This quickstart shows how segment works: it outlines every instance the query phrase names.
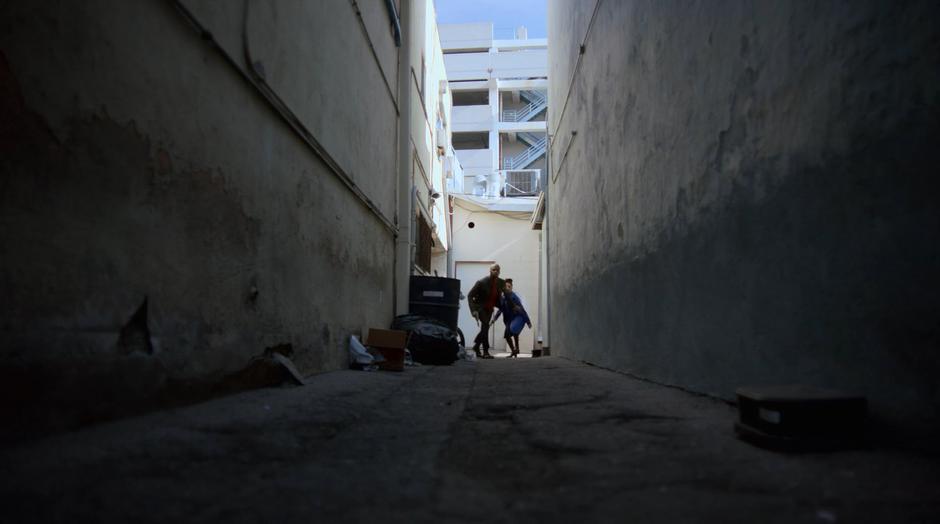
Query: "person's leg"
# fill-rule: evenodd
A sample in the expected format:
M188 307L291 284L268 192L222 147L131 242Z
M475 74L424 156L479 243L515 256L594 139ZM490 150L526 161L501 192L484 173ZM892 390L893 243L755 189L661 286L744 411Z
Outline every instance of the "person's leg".
M503 338L506 340L507 346L510 350L510 353L514 353L515 349L513 343L513 338L510 330L508 324L504 331Z
M489 334L490 322L494 311L485 309L480 312L479 318L481 325L481 331L478 337L480 340L483 350L483 358L492 358L489 352L490 347L489 340Z
M480 329L474 340L473 350L477 357L482 357L482 353L480 351L480 346L488 347L488 320L484 323L482 311L477 319L480 320Z
M484 327L481 322L480 332L476 336L474 340L473 350L478 358L483 356L480 349L482 338L485 334Z
M513 350L513 356L515 357L520 353L519 335L515 335L513 336L515 343Z

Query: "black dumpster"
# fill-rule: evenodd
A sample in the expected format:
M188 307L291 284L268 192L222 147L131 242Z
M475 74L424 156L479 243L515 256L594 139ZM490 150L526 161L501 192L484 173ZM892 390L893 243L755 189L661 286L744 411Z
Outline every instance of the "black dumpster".
M460 304L459 298L460 292L460 280L456 279L440 277L412 276L410 280L410 292L409 313L429 317L439 320L452 329L456 331L458 326L458 316Z

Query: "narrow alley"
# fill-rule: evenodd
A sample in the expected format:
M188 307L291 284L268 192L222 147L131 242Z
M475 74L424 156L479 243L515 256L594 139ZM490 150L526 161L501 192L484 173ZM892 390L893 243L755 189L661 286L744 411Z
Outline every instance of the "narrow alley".
M0 0L0 524L28 522L325 522L940 523L940 84L940 2L933 0L91 0L56 1Z

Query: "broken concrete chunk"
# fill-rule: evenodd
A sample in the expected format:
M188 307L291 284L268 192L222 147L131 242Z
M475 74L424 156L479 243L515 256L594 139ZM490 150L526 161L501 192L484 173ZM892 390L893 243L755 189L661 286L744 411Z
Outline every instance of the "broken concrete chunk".
M305 379L289 358L280 353L272 353L271 358L275 362L284 368L292 379L299 385L306 385Z

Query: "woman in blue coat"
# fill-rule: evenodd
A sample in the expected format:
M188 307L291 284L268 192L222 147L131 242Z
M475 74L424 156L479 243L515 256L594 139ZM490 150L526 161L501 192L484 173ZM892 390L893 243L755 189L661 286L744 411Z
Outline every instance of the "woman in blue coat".
M525 324L531 329L532 327L530 319L522 304L520 297L512 291L513 287L513 283L512 279L506 279L503 293L498 304L498 311L493 319L494 323L502 313L505 326L504 337L511 351L510 357L516 358L519 353L519 336Z

